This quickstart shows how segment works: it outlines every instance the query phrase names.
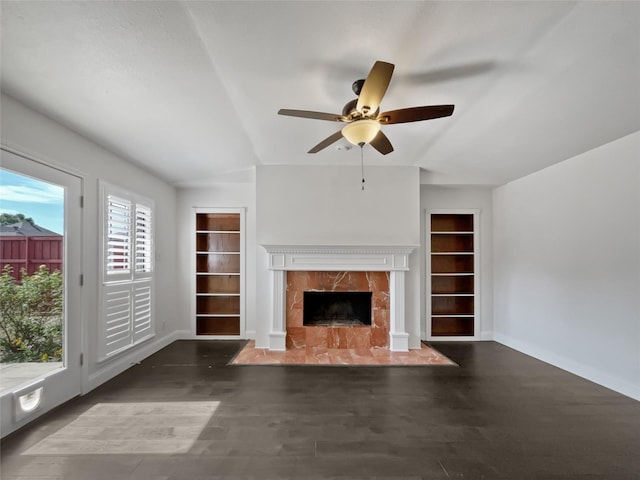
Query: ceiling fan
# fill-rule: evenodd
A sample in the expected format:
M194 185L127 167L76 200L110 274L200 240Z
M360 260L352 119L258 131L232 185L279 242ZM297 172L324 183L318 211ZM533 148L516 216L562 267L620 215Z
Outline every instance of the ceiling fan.
M394 69L394 65L386 62L376 61L366 79L356 80L351 87L357 98L347 103L344 107L341 114L335 114L302 110L280 109L277 114L289 116L346 123L343 128L314 146L308 153L316 153L344 137L351 143L362 147L366 144L371 144L376 150L385 155L393 151L393 147L385 134L381 130L382 125L394 124L428 120L452 115L455 105L442 105L414 107L388 111L380 113L380 103L388 88Z

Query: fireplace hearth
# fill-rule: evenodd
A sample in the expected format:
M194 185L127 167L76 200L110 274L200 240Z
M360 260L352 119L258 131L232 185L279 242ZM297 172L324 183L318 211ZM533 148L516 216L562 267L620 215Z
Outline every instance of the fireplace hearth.
M305 291L303 295L303 326L371 326L371 318L372 292L368 291L361 292Z

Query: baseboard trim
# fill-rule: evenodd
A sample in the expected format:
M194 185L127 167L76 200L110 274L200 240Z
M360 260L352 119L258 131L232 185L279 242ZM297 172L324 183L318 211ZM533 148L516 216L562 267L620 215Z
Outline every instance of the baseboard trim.
M114 360L90 375L89 376L86 383L83 387L82 395L86 394L106 382L138 363L159 350L178 340L182 339L186 331L175 331L165 336L145 343L139 347L135 347L120 357Z
M483 341L489 341L494 340L494 335L492 331L481 331L480 334L480 340Z
M640 401L640 387L624 380L613 376L607 373L546 350L510 337L494 331L493 336L495 341L520 352L552 365L624 395L636 400Z

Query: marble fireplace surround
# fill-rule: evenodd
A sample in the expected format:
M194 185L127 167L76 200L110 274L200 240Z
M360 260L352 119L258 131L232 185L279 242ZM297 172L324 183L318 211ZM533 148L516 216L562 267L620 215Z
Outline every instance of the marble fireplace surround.
M405 272L409 271L409 255L416 249L418 245L366 246L321 246L299 245L262 245L269 255L269 269L272 273L271 279L272 287L272 310L268 350L286 351L286 303L287 271L374 272L389 272L389 350L399 352L408 352L409 336L405 329Z

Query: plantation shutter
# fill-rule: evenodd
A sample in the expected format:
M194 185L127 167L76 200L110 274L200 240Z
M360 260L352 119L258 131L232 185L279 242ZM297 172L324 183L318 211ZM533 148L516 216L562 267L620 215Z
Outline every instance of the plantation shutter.
M153 202L131 193L101 182L102 198L102 228L103 246L101 305L100 360L127 349L155 335L153 308L154 263L153 250Z
M129 275L131 268L131 228L132 202L128 200L109 194L106 203L106 258L105 273L113 279L117 276Z
M133 337L134 343L150 334L151 325L151 287L147 281L142 284L135 284L133 291L134 295L133 312Z
M104 340L107 353L119 350L129 345L131 336L131 323L130 319L131 305L131 290L127 284L123 285L117 284L107 286L105 290L105 300L104 313L106 317L105 322Z
M136 274L150 274L152 271L152 213L151 208L137 203L136 208L135 243L135 270Z
M133 296L134 300L133 309L133 337L134 343L139 340L149 335L152 326L151 319L152 308L151 281L143 281L143 279L149 279L152 274L152 232L152 208L141 204L136 204L135 247L135 276L139 281L134 285Z

